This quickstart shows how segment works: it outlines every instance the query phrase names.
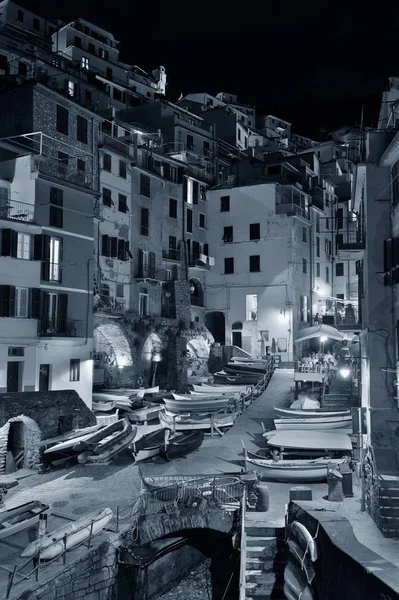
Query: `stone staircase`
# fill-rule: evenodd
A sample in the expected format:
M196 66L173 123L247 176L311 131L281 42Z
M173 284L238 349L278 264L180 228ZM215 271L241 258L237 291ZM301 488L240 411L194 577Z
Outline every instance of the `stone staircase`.
M384 536L390 538L399 539L399 477L395 475L379 475L379 500L380 510L381 530Z
M345 410L351 407L351 396L352 390L350 381L341 380L337 379L333 379L330 385L328 394L325 394L322 403L322 408L330 410Z
M283 592L284 583L284 579L283 575L286 562L286 553L284 539L284 528L269 526L265 522L255 521L248 519L246 523L246 543L247 547L246 558L245 583L246 591L246 600L282 600L286 597Z

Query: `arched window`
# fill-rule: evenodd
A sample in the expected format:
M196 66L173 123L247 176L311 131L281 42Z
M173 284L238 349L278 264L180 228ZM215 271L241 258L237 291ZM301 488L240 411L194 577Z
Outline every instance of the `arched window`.
M235 322L234 322L232 326L232 330L237 331L241 331L243 327L243 326L242 322L237 322L239 321Z

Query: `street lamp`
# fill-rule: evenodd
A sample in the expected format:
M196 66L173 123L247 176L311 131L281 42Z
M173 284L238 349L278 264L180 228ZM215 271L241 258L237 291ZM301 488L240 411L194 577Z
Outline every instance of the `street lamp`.
M160 353L154 350L152 354L153 371L151 387L155 387L155 381L158 363L161 361L161 357Z
M324 343L327 341L328 337L324 335L323 335L321 336L320 337L320 354L322 354L324 349Z

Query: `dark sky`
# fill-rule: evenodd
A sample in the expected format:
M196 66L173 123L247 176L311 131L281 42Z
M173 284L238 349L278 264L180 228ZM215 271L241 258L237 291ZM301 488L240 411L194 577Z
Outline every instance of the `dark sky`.
M377 119L382 90L386 89L389 76L399 75L399 4L385 1L381 10L375 4L357 0L342 1L320 0L317 4L309 0L301 2L272 0L144 0L134 2L127 0L65 0L58 2L47 0L19 0L19 4L45 17L57 17L69 22L80 15L111 31L120 42L121 58L148 71L161 64L165 66L168 77L168 98L173 101L182 93L206 91L215 94L220 91L237 93L243 103L256 104L260 112L269 112L292 122L295 130L305 135L316 136L322 127L330 131L335 127L360 121L361 107L365 103L365 124L370 125Z

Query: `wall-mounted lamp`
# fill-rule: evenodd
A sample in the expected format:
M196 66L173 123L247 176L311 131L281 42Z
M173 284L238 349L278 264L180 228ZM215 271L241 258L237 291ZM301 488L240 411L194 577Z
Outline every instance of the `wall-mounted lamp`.
M342 377L346 379L348 377L349 377L351 371L350 370L348 367L344 367L339 369L339 372Z

